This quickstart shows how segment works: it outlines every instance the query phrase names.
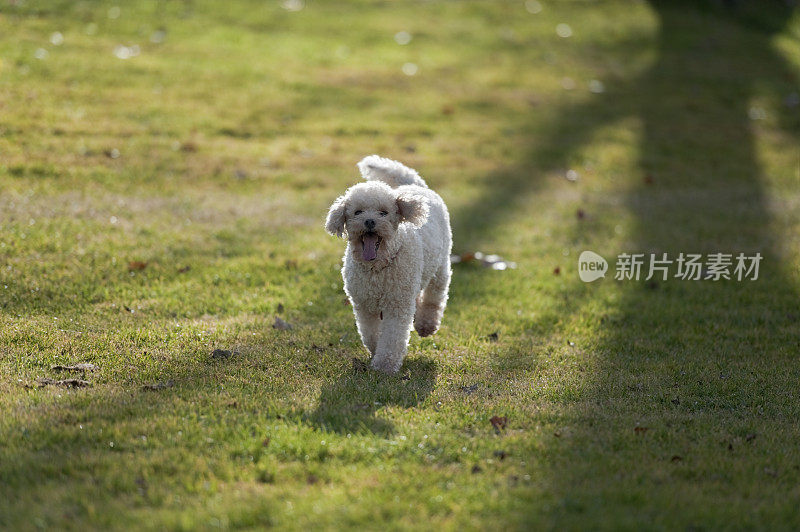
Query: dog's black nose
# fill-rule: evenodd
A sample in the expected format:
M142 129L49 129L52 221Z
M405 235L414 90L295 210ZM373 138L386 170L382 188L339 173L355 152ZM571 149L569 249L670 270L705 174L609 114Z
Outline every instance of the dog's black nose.
M375 228L376 222L372 219L367 219L364 223L367 229L371 230Z

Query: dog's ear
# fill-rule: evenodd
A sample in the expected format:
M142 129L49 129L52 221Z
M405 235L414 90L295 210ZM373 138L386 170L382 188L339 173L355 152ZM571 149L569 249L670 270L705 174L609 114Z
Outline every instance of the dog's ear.
M328 214L325 226L326 231L332 235L342 237L345 229L346 215L346 196L339 196L331 206Z
M423 196L416 194L403 192L399 194L396 201L401 220L405 221L417 226L421 226L426 222L428 214L428 204Z

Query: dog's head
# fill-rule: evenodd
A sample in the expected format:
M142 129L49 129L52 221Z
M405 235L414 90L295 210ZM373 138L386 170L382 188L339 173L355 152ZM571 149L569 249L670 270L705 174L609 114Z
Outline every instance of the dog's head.
M388 254L400 223L405 222L420 226L425 223L428 213L427 203L422 196L411 193L398 191L381 182L368 182L355 185L333 203L329 211L325 227L330 234L337 236L346 236L350 242L355 259L365 262L388 258Z

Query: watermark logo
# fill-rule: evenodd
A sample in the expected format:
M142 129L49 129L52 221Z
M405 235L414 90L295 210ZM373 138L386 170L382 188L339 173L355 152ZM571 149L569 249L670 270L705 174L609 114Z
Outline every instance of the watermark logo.
M621 253L616 259L614 279L619 281L632 280L638 281L642 279L646 281L655 278L665 281L669 279L718 281L722 280L755 281L759 276L759 268L762 258L760 253L749 255L742 253L735 254L727 253L711 253L707 255L692 253L681 253L672 259L666 252L659 255L642 253L636 254ZM580 254L578 263L580 280L588 283L605 276L608 269L608 262L598 254L587 250Z
M581 253L578 260L579 268L579 273L580 279L584 282L592 282L602 277L604 277L608 269L608 263L602 256L592 251L586 250Z

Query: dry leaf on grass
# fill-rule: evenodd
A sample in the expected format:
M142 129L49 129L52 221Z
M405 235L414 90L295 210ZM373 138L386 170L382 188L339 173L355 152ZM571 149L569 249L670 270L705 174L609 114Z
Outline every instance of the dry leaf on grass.
M238 355L238 351L233 351L220 349L216 349L212 352L211 357L213 359L227 359L234 355Z
M147 267L148 263L147 262L139 261L131 261L128 263L128 267L129 271L139 271L143 270Z
M39 387L44 387L48 385L53 385L66 387L71 388L87 387L91 386L91 383L85 380L73 378L69 379L57 380L46 378L40 378L38 382Z
M89 371L95 371L99 369L96 365L89 363L84 362L72 365L64 366L66 365L56 365L51 367L51 370L56 371L80 371L84 372Z
M489 420L492 425L497 433L506 428L507 424L507 416L494 416Z
M191 153L196 152L198 148L196 143L192 141L186 141L180 145L180 150L184 152Z

